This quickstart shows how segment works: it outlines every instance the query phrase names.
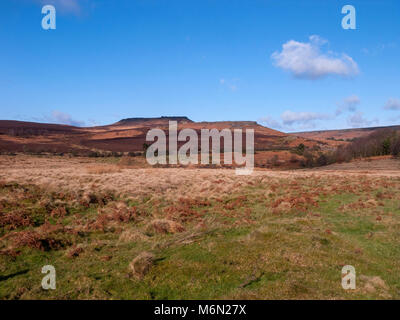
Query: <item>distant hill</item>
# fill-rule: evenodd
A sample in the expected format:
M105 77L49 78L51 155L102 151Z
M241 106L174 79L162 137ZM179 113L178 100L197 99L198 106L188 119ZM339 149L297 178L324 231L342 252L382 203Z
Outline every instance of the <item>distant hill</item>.
M142 151L147 131L153 128L161 128L167 131L169 121L178 121L178 129L191 128L200 132L201 129L245 129L252 128L255 132L255 144L256 150L287 150L302 143L309 147L317 145L323 149L347 143L355 138L367 135L377 130L385 128L400 130L400 126L361 128L354 129L311 131L307 132L285 133L265 127L254 121L239 121L195 122L185 116L164 116L152 118L127 118L110 125L89 127L82 128L66 125L7 120L0 120L0 152L21 152L25 150L53 152L76 152L84 154L93 151L136 152Z
M153 128L161 128L168 134L169 121L178 121L178 130L189 128L196 130L200 134L200 129L254 129L255 135L255 147L257 151L289 150L301 143L311 147L320 143L314 141L289 135L282 132L265 127L253 121L230 121L208 122L195 122L184 116L174 117L142 118L127 118L110 125L89 127L84 128L64 125L17 121L0 120L0 152L27 152L38 153L42 152L59 153L73 153L81 155L87 155L94 152L142 152L147 132Z
M185 116L176 116L172 117L140 118L127 118L110 125L89 127L77 127L65 125L18 121L0 120L0 153L5 154L25 153L36 154L70 154L82 156L133 155L141 155L144 151L144 144L149 144L146 140L146 135L149 130L155 128L163 129L168 137L169 121L178 121L178 130L189 128L197 131L200 136L201 129L215 129L219 130L226 129L253 129L255 136L255 165L259 167L268 167L295 168L302 167L306 159L304 151L311 152L317 158L321 152L334 150L337 146L350 143L354 138L362 137L385 127L380 127L291 133L289 134L265 127L253 121L239 121L195 122ZM400 130L400 126L392 126L388 128ZM185 142L178 142L179 146Z
M134 118L129 118L123 119L114 124L115 125L137 124L150 123L156 123L172 121L176 121L179 123L190 123L194 122L187 117L185 116L161 116L163 117L147 118L136 117Z
M400 125L393 126L387 126L385 127L381 126L377 127L357 128L351 129L329 130L324 130L304 132L300 132L290 133L290 135L298 136L303 138L316 140L333 144L334 141L338 144L342 144L351 141L356 138L362 137L368 135L377 130L385 129L400 130Z

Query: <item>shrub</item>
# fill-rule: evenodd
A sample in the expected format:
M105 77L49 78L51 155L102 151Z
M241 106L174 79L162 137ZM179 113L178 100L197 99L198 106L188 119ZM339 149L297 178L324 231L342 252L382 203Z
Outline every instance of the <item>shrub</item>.
M319 166L323 166L328 164L328 159L326 155L325 154L321 154L318 158L317 161L317 165Z
M296 148L296 150L295 150L297 154L302 155L303 155L303 154L305 150L305 145L302 143L300 143Z
M307 151L307 152L304 153L304 159L305 157L304 164L302 164L306 167L313 167L315 162L314 159L314 157L312 153Z
M398 136L397 139L393 142L391 150L391 154L394 156L399 156L400 154L400 139Z
M399 155L400 151L400 135L398 131L390 129L382 129L373 132L366 136L356 138L346 146L339 146L336 151L329 155L328 160L329 163L338 162L350 161L351 159L358 158L387 155L391 154L395 156Z

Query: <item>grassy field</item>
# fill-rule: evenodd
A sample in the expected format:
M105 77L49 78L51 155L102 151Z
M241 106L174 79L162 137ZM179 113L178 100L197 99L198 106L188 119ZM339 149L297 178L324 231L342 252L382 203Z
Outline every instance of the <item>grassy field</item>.
M339 167L334 170L256 171L250 176L235 176L234 170L214 169L149 169L117 164L119 160L102 163L89 159L78 159L22 157L1 157L0 163L0 299L400 299L400 175L388 167L375 170L369 164L368 171L347 170ZM353 265L357 273L357 289L345 291L341 285L341 270L344 265ZM41 267L49 264L55 267L57 274L57 290L43 290Z

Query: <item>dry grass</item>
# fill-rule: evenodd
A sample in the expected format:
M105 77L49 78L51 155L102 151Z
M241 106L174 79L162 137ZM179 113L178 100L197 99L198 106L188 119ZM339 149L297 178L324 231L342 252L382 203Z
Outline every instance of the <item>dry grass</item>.
M120 196L136 198L145 196L175 199L177 194L184 198L193 198L193 196L201 198L216 198L222 195L231 194L236 192L245 186L268 182L272 185L277 184L283 178L292 180L313 178L345 180L354 177L364 176L370 179L381 177L400 177L400 171L392 168L398 164L397 160L386 159L384 165L378 164L379 170L374 170L368 161L369 170L357 170L357 166L352 164L345 164L338 170L328 166L326 170L321 169L285 171L255 170L251 176L236 176L234 170L224 169L193 169L171 168L132 168L121 166L117 164L107 164L99 163L90 158L72 159L57 157L52 158L20 156L14 157L0 156L0 179L9 182L14 181L23 184L33 184L44 187L48 190L75 192L90 192L94 190L101 192L111 191Z
M86 169L87 173L92 174L98 174L96 175L103 174L108 174L117 173L121 172L121 168L115 165L101 165L97 164L86 167Z

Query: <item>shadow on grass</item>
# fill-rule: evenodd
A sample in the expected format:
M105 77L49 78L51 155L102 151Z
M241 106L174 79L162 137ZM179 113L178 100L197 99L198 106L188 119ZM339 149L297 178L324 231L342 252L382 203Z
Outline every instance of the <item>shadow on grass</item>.
M26 270L22 270L5 276L1 276L0 274L0 281L5 281L9 279L19 275L25 274L29 271L27 268Z

